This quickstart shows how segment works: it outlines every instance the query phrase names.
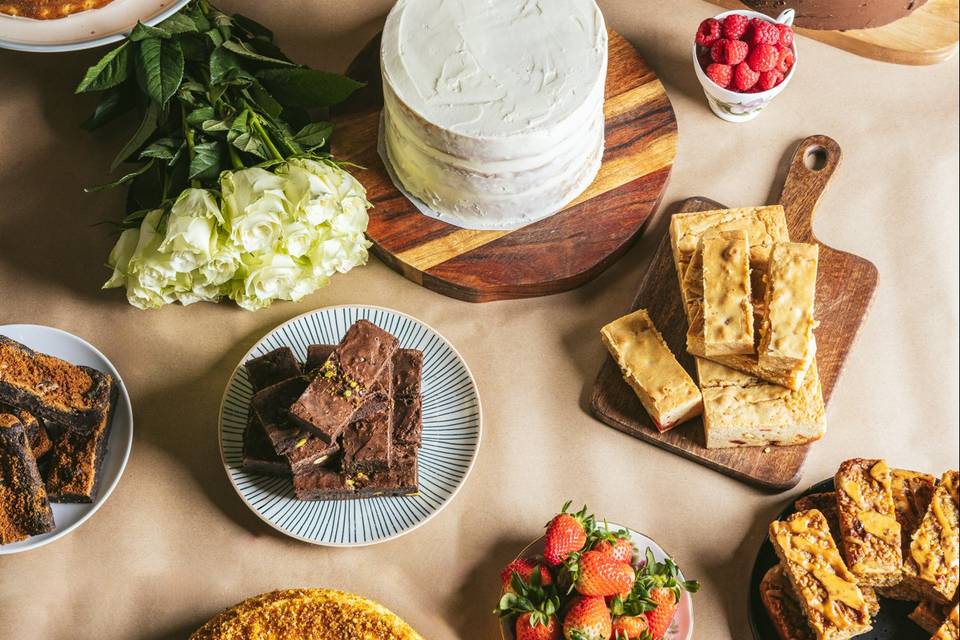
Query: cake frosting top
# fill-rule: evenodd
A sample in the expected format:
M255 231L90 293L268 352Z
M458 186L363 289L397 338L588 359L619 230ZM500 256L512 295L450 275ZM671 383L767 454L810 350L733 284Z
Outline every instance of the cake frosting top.
M386 22L381 50L384 79L404 104L427 121L459 135L480 138L503 137L549 128L555 123L580 116L605 79L607 38L603 17L594 0L398 0Z

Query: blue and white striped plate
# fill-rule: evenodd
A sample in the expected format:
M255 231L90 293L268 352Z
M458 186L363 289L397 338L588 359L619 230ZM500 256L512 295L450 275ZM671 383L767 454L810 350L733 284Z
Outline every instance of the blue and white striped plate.
M478 452L481 433L481 408L475 380L459 353L433 329L410 316L388 309L366 306L341 306L317 310L292 319L268 333L243 358L228 382L220 410L220 450L227 474L240 496L259 517L283 533L310 543L331 546L362 546L393 539L420 526L437 514L457 493L471 470ZM367 319L397 337L401 347L421 350L424 355L422 388L423 404L423 426L422 447L419 454L419 496L383 497L353 500L304 502L295 499L291 480L248 473L241 470L243 433L252 391L241 363L282 346L289 346L301 361L305 360L308 344L337 344L351 325L359 319Z

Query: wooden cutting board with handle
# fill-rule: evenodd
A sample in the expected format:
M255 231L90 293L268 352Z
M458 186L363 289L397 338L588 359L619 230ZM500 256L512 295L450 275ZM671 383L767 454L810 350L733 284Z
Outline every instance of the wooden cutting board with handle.
M865 259L827 246L817 239L812 230L813 216L821 196L839 164L841 151L837 142L827 136L815 135L804 139L794 153L780 198L785 210L792 241L818 243L820 253L815 312L820 325L817 330L817 358L824 398L828 402L875 292L878 276L876 267ZM596 417L616 429L743 481L772 490L787 490L799 482L801 469L811 445L786 447L717 449L705 449L702 420L698 418L665 433L656 430L634 393L624 381L615 362L608 357L602 367L593 390L591 408ZM668 232L660 243L631 309L646 308L670 347L690 374L696 379L693 358L685 352L686 321L676 277ZM723 208L718 202L695 196L678 204L676 212L699 211ZM843 426L830 424L828 416L827 443L832 430Z

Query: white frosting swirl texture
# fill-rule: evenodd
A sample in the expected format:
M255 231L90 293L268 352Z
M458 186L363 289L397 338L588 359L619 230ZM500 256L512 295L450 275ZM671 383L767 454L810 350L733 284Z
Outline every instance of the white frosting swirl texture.
M469 229L512 229L556 213L583 191L598 173L603 150L603 107L607 57L607 33L602 14L593 0L398 0L386 21L381 50L384 96L384 144L393 172L406 191L421 200L444 221Z

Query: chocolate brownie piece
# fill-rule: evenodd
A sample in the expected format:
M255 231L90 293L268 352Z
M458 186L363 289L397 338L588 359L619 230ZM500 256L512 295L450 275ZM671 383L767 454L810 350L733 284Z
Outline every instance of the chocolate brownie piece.
M33 414L4 403L0 402L0 413L7 413L15 415L18 418L24 429L34 457L38 460L47 454L52 447L52 442L45 427Z
M422 441L422 398L418 395L413 398L396 396L394 405L393 438L394 443L420 446Z
M289 420L289 411L291 406L309 386L310 382L305 376L298 376L270 386L256 393L251 400L251 404L277 454L285 454L295 449L298 443L306 443L311 433Z
M354 419L358 420L378 412L388 409L391 403L388 385L391 381L392 368L385 367L366 395L364 403L358 409ZM318 344L308 346L307 358L304 368L308 374L312 374L322 367L336 347L335 345L322 345ZM398 349L394 356L394 361L401 350Z
M365 402L368 394L387 363L391 361L397 347L397 339L369 321L361 320L350 327L343 339L319 370L305 391L290 408L289 414L292 420L324 440L331 443L338 438L347 424L354 420L358 410Z
M320 466L295 475L293 480L296 497L301 500L337 500L391 496L409 496L418 494L416 447L396 447L394 465L389 471L376 473L369 477L362 474L358 477L352 478L345 477L336 464L325 467Z
M335 345L321 344L308 345L307 354L307 358L303 368L308 374L323 366L336 347Z
M423 355L421 351L413 349L399 349L394 358L394 380L393 387L397 396L410 398L421 395L422 370L423 366Z
M292 351L289 347L280 347L261 356L251 359L244 363L251 386L255 392L287 379L302 375L302 370Z
M277 453L251 403L248 413L247 427L244 431L243 441L242 467L245 471L266 475L289 476L291 472L290 465L286 457ZM303 372L290 347L282 347L243 363L254 394L268 387L294 377L300 376Z
M75 365L55 357L37 352L5 336L0 336L0 400L29 412L40 418L63 425L72 430L89 433L96 427L104 409L109 403L114 385L110 375L85 366Z
M52 531L55 526L53 515L44 485L22 424L16 415L9 413L0 413L0 546Z
M92 503L98 494L103 468L103 462L107 452L115 405L115 399L102 410L100 422L89 435L65 429L54 444L46 474L46 489L51 502L60 503Z

